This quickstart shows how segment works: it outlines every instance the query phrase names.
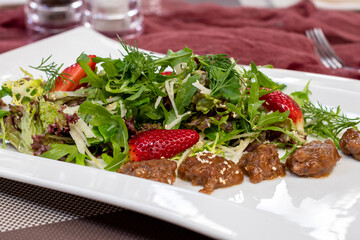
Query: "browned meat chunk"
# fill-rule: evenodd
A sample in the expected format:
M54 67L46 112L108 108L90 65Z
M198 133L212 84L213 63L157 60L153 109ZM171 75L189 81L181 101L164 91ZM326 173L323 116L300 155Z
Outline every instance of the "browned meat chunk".
M222 188L242 183L243 179L243 174L241 170L237 167L235 163L222 157L214 155L210 153L199 153L195 156L186 158L180 165L178 169L178 176L182 179L187 181L191 181L193 185L201 185L205 187L199 191L203 193L210 194L214 189L218 188Z
M176 173L177 163L173 161L166 159L162 159L158 160L151 160L136 162L129 162L123 165L122 168L118 169L117 172L129 175L147 179L160 182L171 184L175 183L176 177Z
M258 183L264 180L270 180L276 178L280 176L282 177L286 175L285 168L284 164L280 163L280 158L279 160L278 152L275 145L269 144L263 144L258 146L255 150L243 154L239 162L238 161L238 166L249 176L252 183Z
M354 157L356 160L360 160L360 131L358 131L353 128L349 128L343 135L339 142L341 150L342 150L344 154L350 155Z
M298 149L293 152L287 159L286 164L290 171L297 175L307 177L313 177L317 178L322 177L329 175L335 166L337 161L342 157L339 154L335 145L332 140L329 139L323 142L317 140L307 143Z

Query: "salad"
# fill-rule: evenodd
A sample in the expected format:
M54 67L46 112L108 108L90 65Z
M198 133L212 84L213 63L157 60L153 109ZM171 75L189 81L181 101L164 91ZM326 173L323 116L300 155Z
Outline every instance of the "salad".
M309 82L303 89L288 95L282 92L287 86L276 83L262 72L260 67L252 63L249 68L240 67L235 60L224 55L196 55L188 47L176 52L169 50L165 57L158 57L141 51L119 40L126 53L119 59L106 58L93 55L81 54L73 65L62 70L63 66L52 62L50 58L45 59L37 66L32 66L34 73L25 71L22 79L4 82L0 91L0 98L11 96L11 103L6 104L2 101L0 112L1 136L4 146L7 141L20 152L81 165L89 165L110 171L116 171L129 162L135 162L166 158L181 164L185 159L191 157L200 158L205 155L211 159L211 154L225 158L237 164L246 151L260 144L271 144L286 151L280 159L281 165L298 149L307 143L308 136L313 135L325 139L330 138L338 149L340 140L339 135L345 129L356 126L360 121L359 117L351 119L342 114L339 107L335 109L328 108L318 103L311 103L309 99ZM46 79L36 77L35 71L44 71Z

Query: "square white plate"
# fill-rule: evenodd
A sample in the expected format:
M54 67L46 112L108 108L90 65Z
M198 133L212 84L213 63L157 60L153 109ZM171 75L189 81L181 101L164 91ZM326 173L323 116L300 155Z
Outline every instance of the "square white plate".
M101 201L152 216L184 227L217 239L264 239L273 238L278 240L299 239L324 239L328 240L359 239L360 233L360 180L360 162L345 156L339 161L333 172L329 177L321 179L300 178L288 173L286 177L254 184L247 179L240 185L224 189L219 189L209 196L197 192L200 188L178 179L173 186L111 172L48 159L21 154L11 149L0 149L0 177L37 185ZM83 52L100 56L120 57L120 44L89 29L78 28L67 32L0 55L0 83L10 79L15 80L22 76L19 66L35 74L39 74L27 67L39 65L41 59L52 55L52 61L69 65ZM277 69L264 69L263 72L279 83L284 83L288 86L287 91L302 90L307 82L311 81L312 100L320 102L328 106L341 106L343 111L352 116L360 116L358 104L360 97L360 81L330 76Z

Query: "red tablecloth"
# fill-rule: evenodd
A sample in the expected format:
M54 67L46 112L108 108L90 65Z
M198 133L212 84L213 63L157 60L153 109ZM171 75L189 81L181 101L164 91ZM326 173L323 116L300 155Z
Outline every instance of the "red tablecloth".
M311 43L304 35L305 30L315 27L322 28L339 56L344 60L347 65L360 68L360 13L356 12L334 11L317 10L310 0L303 0L298 4L289 8L277 9L260 9L244 7L225 7L213 4L199 4L195 5L172 0L164 1L160 14L154 15L146 15L144 21L145 29L143 34L135 39L139 47L156 52L166 53L167 49L179 50L187 46L191 48L198 54L210 54L225 53L239 60L239 64L249 64L252 60L258 65L270 64L277 68L289 69L329 74L360 79L360 72L348 70L334 70L326 69L315 54ZM0 11L0 53L23 45L42 37L39 35L27 34L24 23L24 14L22 8Z
M165 53L168 48L175 50L181 49L186 45L199 54L218 53L225 53L239 60L239 64L248 64L252 61L259 65L271 64L275 67L289 69L337 75L360 79L360 72L345 70L330 70L325 68L314 53L312 45L305 35L305 30L316 27L322 28L336 52L348 65L360 68L360 13L354 12L329 11L317 10L310 0L305 0L292 7L280 9L259 9L242 7L228 8L209 4L196 6L180 3L165 4L163 16L148 16L145 20L145 33L136 39L139 47L157 52Z

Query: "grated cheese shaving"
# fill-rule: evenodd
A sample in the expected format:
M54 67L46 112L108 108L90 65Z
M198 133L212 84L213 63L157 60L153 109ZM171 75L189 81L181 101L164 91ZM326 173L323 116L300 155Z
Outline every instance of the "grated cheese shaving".
M167 92L171 103L174 110L176 116L178 117L178 111L175 104L174 95L174 88L173 90L174 83L173 79L171 79L165 82L165 88Z
M182 82L182 84L185 84L190 76L190 74L188 74Z
M94 138L96 137L93 131L92 132L92 128L83 121L83 119L79 118L77 122L76 121L75 125L78 129L80 131L84 134L86 138Z
M106 99L106 103L103 103L105 102L99 100L95 101L92 101L92 103L99 104L99 105L103 105L111 103L116 101L120 99L120 97L110 97Z
M85 151L86 153L99 169L104 169L104 168L103 164L102 166L99 160L94 156L93 156L87 147L85 147Z
M178 116L177 117L175 120L168 125L165 125L165 129L171 129L176 125L181 122L182 118L187 115L191 114L191 112L187 112L183 114Z
M178 64L174 66L175 73L177 74L181 74L186 67L187 67L187 63L178 63Z
M85 93L76 93L72 91L56 91L54 92L50 92L49 97L51 99L57 99L55 100L62 99L68 97L85 97L88 95Z
M76 130L80 133L84 135L84 139L87 144L86 138L94 138L96 137L92 130L92 127L91 127L84 122L83 119L79 118L75 124L70 124L70 130L72 125L73 125L73 128L76 127ZM65 113L71 115L78 113L79 106L75 106L73 107L67 107L62 111Z
M234 154L233 155L231 160L236 164L237 164L241 157L243 153L243 152L246 148L253 140L254 139L248 138L245 139L240 141L240 144L235 148L236 150Z
M183 153L179 160L177 161L178 167L180 165L190 152L192 149L191 147L190 149L188 149L185 151Z
M72 115L76 113L78 113L78 112L80 105L78 106L68 107L68 106L62 111L66 114Z
M210 95L211 94L211 90L202 85L197 79L196 82L195 81L192 85L201 91L199 92L206 95Z
M77 148L79 152L79 153L84 154L85 152L86 144L87 144L85 136L79 131L75 125L76 124L70 124L70 130L69 132L71 136L74 141Z
M106 107L105 105L105 109L106 109L110 112L116 109L117 104L118 103L114 102L110 104L109 103Z
M121 117L125 117L125 116L127 112L127 108L126 110L125 106L121 100L119 102L121 114Z
M159 105L162 99L161 95L160 97L159 95L155 103L154 107L156 110Z

